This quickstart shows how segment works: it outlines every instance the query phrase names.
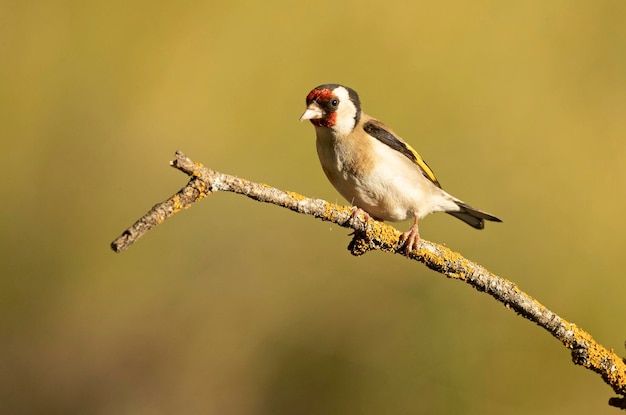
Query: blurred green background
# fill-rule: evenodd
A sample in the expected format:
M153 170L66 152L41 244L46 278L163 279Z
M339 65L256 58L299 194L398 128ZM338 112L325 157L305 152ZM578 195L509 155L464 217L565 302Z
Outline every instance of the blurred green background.
M445 244L515 282L553 310L592 333L598 341L623 355L626 281L623 274L626 132L626 3L620 1L332 2L269 1L216 1L2 2L0 13L0 129L4 153L2 168L0 324L0 409L1 413L90 414L553 414L616 413L605 404L613 392L596 375L571 363L569 353L546 333L485 296L400 257L373 252L357 259L347 253L348 230L230 194L217 194L161 225L120 256L109 250L109 243L146 210L184 186L188 178L166 165L177 149L215 169L331 201L344 202L323 176L315 151L313 127L298 122L307 92L318 84L339 81L358 90L366 111L389 124L423 154L447 191L504 219L479 232L444 214L433 215L420 224L422 237Z

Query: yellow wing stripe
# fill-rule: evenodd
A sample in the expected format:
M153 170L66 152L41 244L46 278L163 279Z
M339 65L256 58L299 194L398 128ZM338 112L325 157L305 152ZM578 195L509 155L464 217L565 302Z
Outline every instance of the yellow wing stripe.
M422 158L409 144L405 143L406 148L412 153L415 158L414 161L426 174L429 179L435 183L438 184L438 180L437 180L433 171L432 170Z

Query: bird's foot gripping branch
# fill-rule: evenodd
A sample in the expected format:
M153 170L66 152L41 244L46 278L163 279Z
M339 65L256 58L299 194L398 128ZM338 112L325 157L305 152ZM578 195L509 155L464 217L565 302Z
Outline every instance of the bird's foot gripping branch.
M402 233L394 228L379 221L367 220L360 214L353 215L351 208L330 203L320 199L311 199L293 192L286 191L214 171L194 162L179 151L170 165L192 177L186 186L164 201L157 204L112 242L110 247L117 253L125 250L151 229L181 210L189 208L192 204L215 192L226 191L244 195L258 201L273 204L354 230L354 236L349 248L354 255L360 255L372 250L396 253L423 263L431 269L449 278L461 280L479 291L487 294L522 316L543 328L570 350L573 362L599 374L618 396L610 399L608 404L626 410L626 365L623 359L595 341L590 334L552 312L532 297L519 289L513 282L493 274L484 268L443 246L420 239L416 250L405 252L401 240Z

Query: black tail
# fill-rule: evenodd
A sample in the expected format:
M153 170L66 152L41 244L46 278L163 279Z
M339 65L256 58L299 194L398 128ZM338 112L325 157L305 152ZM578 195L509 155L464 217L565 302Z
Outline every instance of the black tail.
M451 211L445 212L463 221L473 227L477 229L484 229L484 220L496 222L502 222L502 220L492 215L472 207L459 200L455 200L455 202L459 208L459 211Z

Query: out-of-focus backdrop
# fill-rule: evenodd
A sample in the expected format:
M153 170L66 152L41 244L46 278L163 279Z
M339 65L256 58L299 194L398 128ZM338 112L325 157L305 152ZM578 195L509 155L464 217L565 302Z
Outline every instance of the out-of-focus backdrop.
M178 1L2 2L0 17L0 134L2 138L0 325L0 404L2 413L91 414L558 414L615 413L605 404L612 393L597 375L572 364L568 352L549 335L487 297L398 256L371 253L356 259L347 253L348 230L228 193L214 195L156 228L124 254L114 255L108 244L145 211L183 186L188 178L167 166L177 149L212 168L311 196L344 202L323 176L315 152L313 127L298 121L308 91L320 83L339 82L357 89L367 112L391 125L423 155L449 192L504 219L479 232L444 214L434 215L421 222L422 237L440 242L512 280L556 312L591 332L599 341L623 355L626 278L623 274L626 197L626 4L622 1L427 2L237 1L224 2Z

